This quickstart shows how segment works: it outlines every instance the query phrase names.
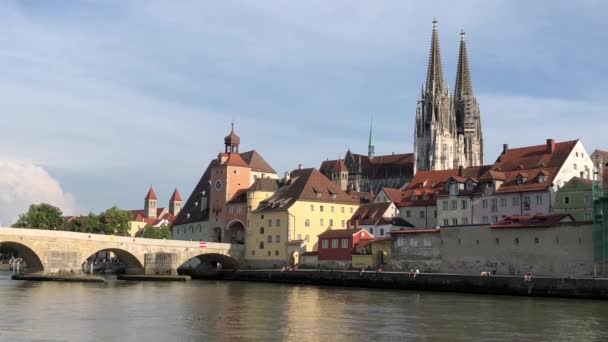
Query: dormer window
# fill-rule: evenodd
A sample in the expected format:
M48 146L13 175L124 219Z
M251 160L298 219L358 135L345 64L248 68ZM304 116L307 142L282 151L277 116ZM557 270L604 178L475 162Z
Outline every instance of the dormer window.
M423 196L423 200L428 200L429 198L429 196L426 192Z
M458 195L458 183L450 183L449 186L449 191L450 195Z
M547 180L547 176L542 174L538 176L538 181L539 183L543 183Z
M414 194L412 196L412 201L416 201L417 200L417 196L418 195Z
M316 192L316 198L319 199L321 198L322 193L320 192Z
M517 178L517 184L520 185L524 184L526 180L526 178L524 176L520 175Z
M493 182L489 182L487 183L486 183L484 188L485 190L485 195L493 195L495 192L495 186Z

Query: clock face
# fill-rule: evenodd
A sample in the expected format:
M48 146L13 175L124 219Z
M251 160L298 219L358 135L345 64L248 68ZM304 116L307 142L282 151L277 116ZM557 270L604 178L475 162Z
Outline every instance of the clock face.
M222 181L218 179L215 183L215 189L216 191L220 191L221 190L223 185Z

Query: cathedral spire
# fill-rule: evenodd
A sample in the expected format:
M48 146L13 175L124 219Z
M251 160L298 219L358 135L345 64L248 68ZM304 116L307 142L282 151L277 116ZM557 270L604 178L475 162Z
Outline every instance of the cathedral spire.
M426 88L427 92L432 93L439 94L443 91L444 87L443 69L441 59L438 29L437 24L438 22L436 18L434 18L433 23L433 28L431 44L428 67L427 75Z
M373 123L373 116L371 121L370 128L369 138L368 149L368 156L369 158L373 158L375 154L375 144L374 140Z
M473 95L473 91L470 73L467 50L466 46L465 33L463 30L460 34L461 35L460 46L457 69L456 82L454 91L454 95L455 101L467 95Z

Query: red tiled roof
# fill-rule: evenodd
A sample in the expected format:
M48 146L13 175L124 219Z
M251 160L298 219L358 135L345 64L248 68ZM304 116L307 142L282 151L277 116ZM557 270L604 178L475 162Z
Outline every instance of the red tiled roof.
M264 159L256 150L252 150L241 154L240 155L244 161L248 164L252 171L259 172L263 172L267 173L276 174L276 172Z
M173 193L170 199L170 201L180 201L181 203L182 199L181 196L177 188L176 188Z
M341 159L336 162L335 161L333 168L332 166L331 172L348 172L348 169L343 159Z
M306 201L330 203L358 204L358 200L341 190L337 185L315 169L296 169L290 173L290 179L284 184L269 198L261 202L258 211L262 210L287 209L297 201Z
M436 233L440 231L441 230L436 228L434 229L411 229L401 230L391 231L390 234L407 234L426 233Z
M347 193L353 198L358 200L361 204L365 203L369 203L373 201L375 197L373 193L369 192L361 192L351 191Z
M509 149L498 157L492 168L493 170L510 171L520 169L535 169L541 167L551 168L555 167L560 168L565 163L566 159L578 141L576 140L556 143L550 139L546 144L540 145ZM548 147L552 141L554 145L553 152L550 152Z
M248 167L248 165L242 158L238 153L222 153L222 156L228 157L227 158L223 164L224 165L234 166L241 167Z
M512 216L506 217L494 224L490 226L492 229L499 228L545 228L554 226L562 222L570 222L574 221L573 217L568 214L552 214L550 215L520 216Z
M149 191L146 196L145 199L146 200L157 200L157 196L153 188L154 187L150 187Z
M403 195L404 191L400 189L388 188L384 188L382 189L390 201L396 204L401 202Z
M352 225L355 221L359 221L359 224L368 225L375 225L382 220L383 216L392 204L391 202L385 202L381 203L374 203L362 204L353 215L351 218L351 223Z
M408 190L404 190L402 201L397 205L400 209L402 207L419 206L432 206L436 205L436 197L439 193L439 189L412 189ZM416 199L414 199L414 194L416 195ZM427 195L425 200L425 194Z

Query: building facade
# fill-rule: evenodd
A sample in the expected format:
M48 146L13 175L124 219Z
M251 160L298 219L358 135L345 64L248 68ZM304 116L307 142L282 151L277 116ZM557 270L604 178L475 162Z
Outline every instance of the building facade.
M575 221L582 221L593 222L593 181L589 179L582 179L578 177L574 177L558 190L555 194L555 204L553 210L554 213L562 213L571 215Z
M233 126L229 135L224 138L224 151L218 154L217 158L211 161L180 212L175 219L172 228L173 239L182 240L194 240L220 242L244 243L247 222L248 202L247 191L257 179L278 179L276 172L255 150L240 153L240 138L235 132Z
M449 92L444 80L443 69L441 58L437 20L434 20L426 82L421 92L421 96L417 103L415 133L415 170L441 170L483 165L483 141L480 112L478 103L473 91L464 32L461 33L461 37L456 79L456 84L453 97Z

